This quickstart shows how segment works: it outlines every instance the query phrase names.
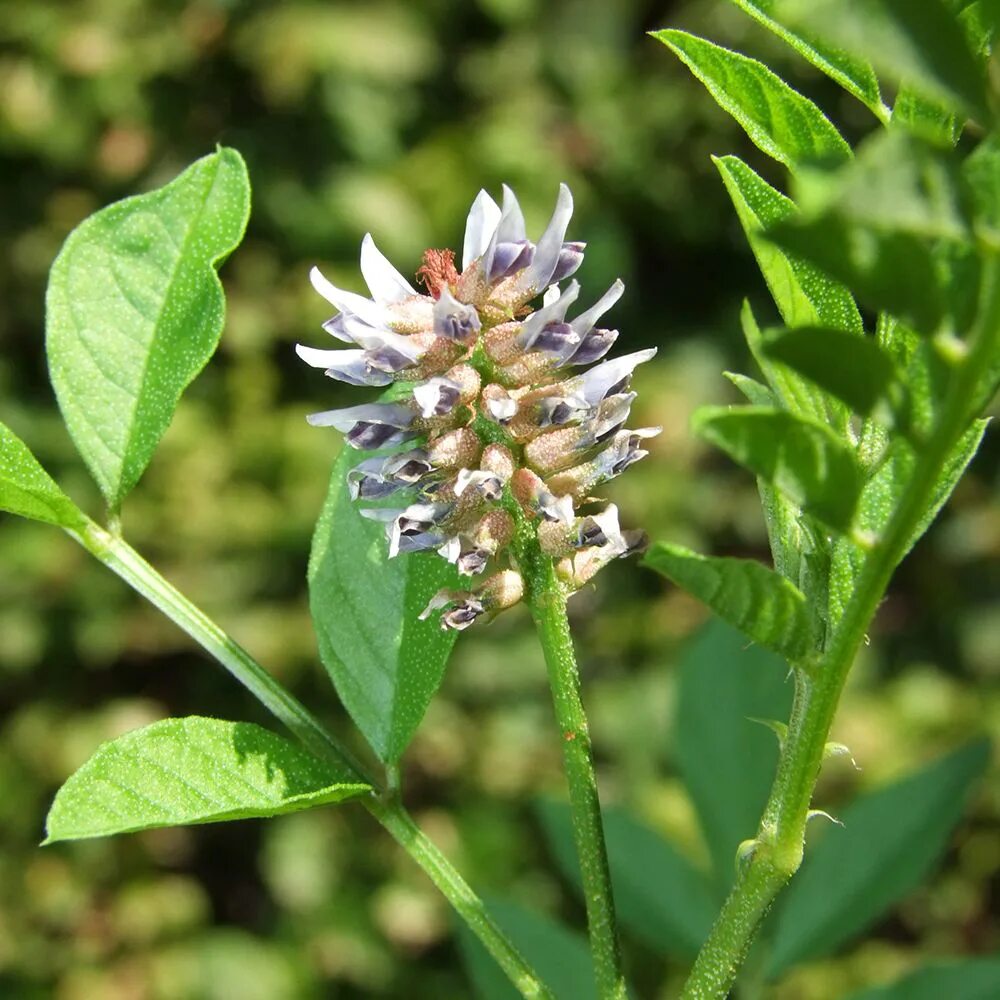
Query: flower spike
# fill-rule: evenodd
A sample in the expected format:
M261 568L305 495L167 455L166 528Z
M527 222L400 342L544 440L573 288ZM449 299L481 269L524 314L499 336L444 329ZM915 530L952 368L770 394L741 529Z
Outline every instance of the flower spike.
M374 402L313 414L308 422L341 430L349 446L378 454L363 458L347 474L348 491L363 515L384 525L389 557L429 551L453 564L461 576L486 579L471 591L440 591L420 617L438 614L443 629L463 630L478 620L486 621L522 599L524 585L509 547L529 537L551 558L567 591L584 586L606 563L636 551L646 540L642 532L622 531L614 505L599 507L590 492L646 455L645 443L659 428L625 429L636 394L629 389L635 367L653 358L653 348L604 361L619 333L597 325L624 293L619 279L589 307L573 316L581 286L570 277L582 264L585 243L565 240L574 205L569 188L561 184L551 219L535 243L529 237L515 192L504 185L501 205L480 190L467 215L460 272L451 249L426 250L418 275L426 294L404 277L365 235L361 245L360 267L371 298L338 288L314 268L309 276L316 289L337 311L323 329L346 347L328 350L297 344L299 357L328 376L352 385L378 387L401 383L390 401Z

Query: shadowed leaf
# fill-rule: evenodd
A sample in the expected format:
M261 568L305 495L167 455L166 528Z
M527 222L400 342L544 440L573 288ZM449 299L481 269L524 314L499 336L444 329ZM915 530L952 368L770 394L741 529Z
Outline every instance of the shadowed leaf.
M763 564L752 560L703 556L680 546L660 542L654 545L644 558L644 564L655 569L708 605L718 616L741 630L752 640L775 651L792 662L801 662L813 649L811 620L804 595L791 582Z

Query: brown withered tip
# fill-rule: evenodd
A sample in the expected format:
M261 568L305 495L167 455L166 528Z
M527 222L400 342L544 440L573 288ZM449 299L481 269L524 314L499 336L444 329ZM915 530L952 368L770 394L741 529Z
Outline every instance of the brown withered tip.
M440 297L442 289L446 287L453 288L458 284L460 275L455 265L455 254L453 250L446 248L441 249L428 249L424 251L422 264L416 273L417 280L425 285L429 293L435 300Z

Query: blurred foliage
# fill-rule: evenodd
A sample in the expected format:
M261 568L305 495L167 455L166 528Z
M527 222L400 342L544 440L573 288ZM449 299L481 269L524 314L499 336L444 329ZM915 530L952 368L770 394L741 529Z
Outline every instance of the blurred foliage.
M245 153L256 195L248 238L223 271L230 306L220 354L190 390L145 479L123 512L129 539L312 706L348 729L317 660L303 584L308 547L338 436L306 427L304 413L347 399L294 359L293 341L320 342L327 309L307 285L307 267L319 262L337 283L358 288L357 244L368 229L402 271L415 270L423 247L456 244L474 192L511 182L537 230L561 179L573 186L579 208L570 233L590 243L581 281L595 296L620 274L630 291L615 313L625 349L658 343L662 353L637 376L640 422L665 426L651 458L609 491L631 525L714 554L766 555L763 524L751 479L692 439L686 422L696 404L734 400L722 369L751 370L739 337L738 301L748 294L764 322L775 318L708 153L737 152L778 185L784 180L645 31L675 24L769 60L857 137L867 114L723 0L652 4L636 0L425 0L326 0L0 0L0 226L6 250L0 263L0 398L3 416L75 498L96 514L99 500L62 427L46 377L42 341L45 274L63 238L86 214L117 197L161 183L221 141ZM75 1000L469 996L444 902L360 810L345 809L37 849L53 789L102 740L169 714L210 713L271 725L260 709L167 623L57 531L3 517L0 534L0 995ZM997 503L999 443L992 434L943 519L902 567L853 676L835 731L864 769L834 766L822 777L818 805L833 809L853 792L905 771L975 731L1000 736L1000 507ZM441 696L433 705L406 760L405 793L420 820L476 886L582 924L582 910L544 850L531 801L541 790L561 794L559 748L552 737L544 671L523 613L460 640ZM605 799L628 806L703 861L707 854L672 758L677 653L705 614L693 601L637 567L619 564L573 603ZM1000 786L995 769L939 872L867 938L837 958L799 968L774 993L781 1000L823 1000L895 977L928 955L990 954L1000 948ZM631 943L629 973L641 997L669 996L681 973Z

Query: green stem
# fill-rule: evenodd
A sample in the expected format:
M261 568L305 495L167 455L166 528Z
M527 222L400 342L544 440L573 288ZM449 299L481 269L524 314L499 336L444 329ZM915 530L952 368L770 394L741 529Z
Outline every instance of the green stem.
M566 592L555 573L552 561L541 554L534 543L521 552L520 563L527 587L528 601L545 657L569 790L574 837L583 881L591 949L599 998L603 1000L624 1000L627 994L622 970L611 881L605 845L600 803L588 724L581 699L579 678L566 611Z
M970 336L968 353L956 368L933 431L918 456L912 477L886 528L866 558L851 598L818 664L808 671L797 670L795 699L774 782L757 835L756 844L697 959L682 995L683 1000L720 1000L728 995L756 932L780 890L797 870L802 860L806 824L828 737L846 678L895 569L907 551L917 527L931 504L942 468L968 425L970 400L977 398L977 387L996 350L1000 321L1000 260L991 253L984 268L983 287L977 323Z
M350 768L373 786L373 794L359 800L432 880L526 999L551 1000L552 995L488 914L483 903L436 846L432 844L395 797L383 798L376 781L331 732L237 643L169 583L125 541L90 521L84 530L69 532L79 543L185 631L246 688L311 751L341 767Z

